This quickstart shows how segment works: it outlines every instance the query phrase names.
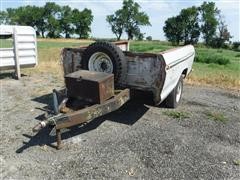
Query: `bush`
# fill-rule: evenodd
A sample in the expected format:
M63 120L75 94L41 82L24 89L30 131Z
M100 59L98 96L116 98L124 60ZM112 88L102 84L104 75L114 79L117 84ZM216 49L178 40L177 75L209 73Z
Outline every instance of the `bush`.
M240 51L240 42L233 42L232 49L236 51Z
M217 55L211 55L197 54L196 58L195 59L196 62L205 63L209 64L212 63L221 65L225 65L230 63L230 60L224 57Z
M145 40L152 41L152 36L149 36L145 38L147 39Z
M91 39L95 41L100 41L113 42L117 41L117 39L115 38L98 38L92 37Z

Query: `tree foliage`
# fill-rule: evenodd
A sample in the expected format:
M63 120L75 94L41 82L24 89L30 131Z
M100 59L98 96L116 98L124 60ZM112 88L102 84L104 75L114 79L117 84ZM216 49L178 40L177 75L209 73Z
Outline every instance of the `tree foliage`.
M8 24L10 20L8 16L7 12L3 11L0 11L0 24Z
M182 27L181 18L180 16L177 16L169 18L165 21L165 27L164 25L163 29L165 33L166 38L175 45L179 45L179 44L183 39L183 27L182 29L181 25Z
M151 25L149 19L148 15L144 12L140 11L140 5L132 0L124 0L122 8L118 10L113 14L107 16L106 21L110 24L112 31L117 37L117 39L120 39L124 31L127 35L129 40L134 38L139 39L143 39L145 33L141 33L140 27L144 26L148 26Z
M65 38L70 38L70 35L73 34L74 30L73 26L72 25L72 9L68 6L63 6L62 8L61 6L60 17L61 15L59 24L60 26L60 30L61 28L64 34L65 34Z
M210 43L210 44L212 47L221 48L225 48L226 46L225 42L230 42L230 40L232 37L230 33L227 28L227 26L224 20L224 17L220 14L220 10L218 16L218 21L217 32Z
M201 32L202 32L204 40L205 40L206 45L210 45L216 32L218 23L216 16L220 13L218 9L215 7L215 3L213 2L204 2L200 7L199 9L201 14L202 20Z
M225 22L221 14L220 10L217 9L214 2L205 2L199 7L195 7L195 6L181 10L180 14L174 17L169 18L165 21L165 25L163 28L166 38L171 42L178 45L181 41L185 44L194 44L198 42L201 33L206 45L214 47L224 47L225 42L230 40L231 36L228 30Z
M61 10L60 6L56 4L53 2L47 2L44 7L44 14L46 26L47 30L48 30L47 37L51 38L55 38L60 37L60 32L61 34L60 27L60 20L61 16L60 12Z
M183 9L178 16L173 17L169 18L165 21L165 25L163 29L168 40L174 44L178 45L181 41L184 41L184 44L193 44L197 43L200 35L200 29L198 15L198 9L194 6L186 9Z
M116 35L118 41L119 40L120 40L122 35L124 31L124 20L122 16L123 14L122 15L122 10L117 10L114 14L110 15L107 16L106 21L110 24L112 32Z
M24 6L16 8L9 8L4 11L0 11L0 20L1 24L24 25L32 26L36 29L37 35L41 35L42 37L46 36L52 38L56 38L61 36L65 36L65 38L69 38L75 34L82 38L87 38L92 29L90 27L93 20L93 16L91 10L87 9L80 11L76 9L72 10L69 6L60 6L53 2L47 2L43 7L31 6Z
M89 36L90 31L91 33L91 29L90 27L93 20L93 18L92 11L88 9L85 8L81 13L78 9L74 9L73 12L73 24L75 28L74 32L79 35L79 38L88 38Z
M200 34L199 18L198 14L199 16L198 8L194 6L192 7L181 10L180 15L180 20L182 25L179 27L182 27L183 32L183 36L184 44L196 44L198 41Z

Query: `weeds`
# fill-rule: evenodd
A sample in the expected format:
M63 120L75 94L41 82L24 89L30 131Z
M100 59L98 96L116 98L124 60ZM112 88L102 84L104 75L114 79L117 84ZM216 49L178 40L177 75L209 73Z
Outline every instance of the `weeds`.
M180 119L178 120L189 118L189 113L185 112L173 111L165 111L164 114L175 119Z
M234 165L240 166L240 158L239 160L235 160L233 161Z
M228 58L217 55L207 54L197 54L195 61L198 62L209 64L214 63L212 64L226 65L230 63L230 60Z
M217 112L211 112L209 111L205 113L208 117L209 119L213 119L212 120L221 122L226 123L228 119L224 116L224 114Z

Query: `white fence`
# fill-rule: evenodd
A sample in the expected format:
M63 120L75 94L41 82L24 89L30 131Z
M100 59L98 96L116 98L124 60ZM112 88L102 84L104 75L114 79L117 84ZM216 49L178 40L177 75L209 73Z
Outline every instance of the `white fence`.
M4 36L8 37L12 37L13 42L11 48L5 48L3 43L1 46L0 51L0 70L11 69L16 69L16 74L19 79L20 77L20 68L31 67L33 67L37 65L37 50L36 35L35 31L32 27L26 26L5 26L1 25L0 28L0 35L2 39Z

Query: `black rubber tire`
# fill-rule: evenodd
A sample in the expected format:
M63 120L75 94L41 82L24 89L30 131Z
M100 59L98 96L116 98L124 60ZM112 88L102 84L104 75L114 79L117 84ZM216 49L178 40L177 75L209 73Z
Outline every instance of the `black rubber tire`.
M121 49L114 44L112 43L107 42L103 42L99 41L100 42L96 42L87 47L87 49L83 52L81 66L82 64L82 69L88 70L88 63L90 58L94 53L98 52L102 52L108 55L110 58L112 62L113 66L113 70L115 85L120 83L120 80L124 78L125 78L127 65L126 59Z
M181 76L176 86L173 90L168 96L165 100L165 107L170 108L176 108L179 104L181 100L183 89L183 76ZM177 94L177 90L180 85L181 87L181 93L179 101L177 102L176 98Z

